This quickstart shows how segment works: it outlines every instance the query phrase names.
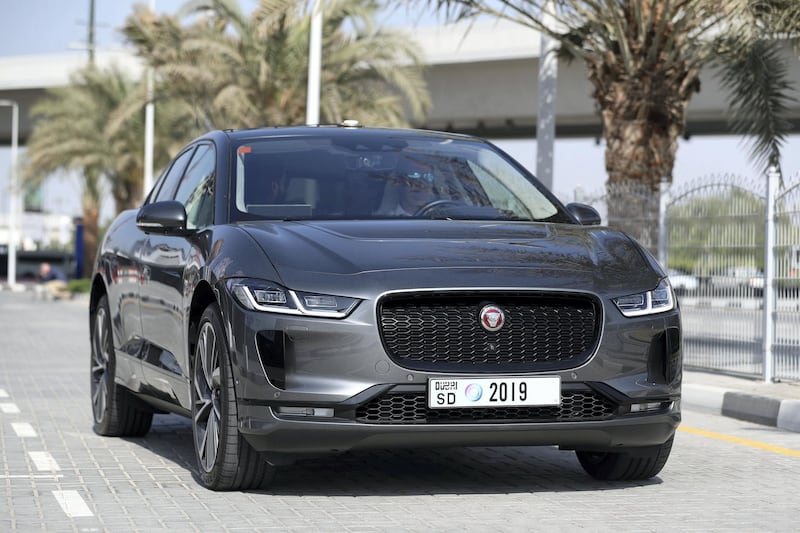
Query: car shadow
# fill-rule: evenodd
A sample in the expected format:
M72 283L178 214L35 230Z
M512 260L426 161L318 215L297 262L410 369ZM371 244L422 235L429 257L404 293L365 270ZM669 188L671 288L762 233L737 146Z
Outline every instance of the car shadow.
M604 482L595 480L585 474L573 453L559 450L555 447L517 447L486 447L355 451L298 461L291 465L279 467L273 481L267 489L248 492L276 495L355 496L470 494L531 493L621 490L631 487L657 485L662 481L657 477L647 481L625 482ZM152 429L146 437L129 440L186 469L199 485L192 441L191 421L175 415L161 415L154 418Z

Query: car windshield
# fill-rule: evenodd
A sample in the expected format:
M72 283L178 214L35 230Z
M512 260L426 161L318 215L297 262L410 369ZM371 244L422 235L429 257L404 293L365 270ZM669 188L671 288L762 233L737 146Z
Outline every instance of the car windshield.
M521 168L487 143L446 137L396 135L353 132L353 135L281 136L244 140L235 145L235 179L233 184L231 217L233 221L267 219L352 219L421 218L573 222L556 199Z

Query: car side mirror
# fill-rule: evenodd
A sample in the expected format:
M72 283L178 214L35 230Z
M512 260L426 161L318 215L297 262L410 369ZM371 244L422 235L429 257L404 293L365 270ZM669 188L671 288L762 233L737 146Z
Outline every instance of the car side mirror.
M588 205L580 203L570 203L566 205L567 211L582 225L600 225L602 221L598 212L592 207Z
M136 219L136 224L138 228L146 233L155 233L167 235L183 236L191 233L187 228L187 216L184 205L177 201L161 201L145 205L139 210Z

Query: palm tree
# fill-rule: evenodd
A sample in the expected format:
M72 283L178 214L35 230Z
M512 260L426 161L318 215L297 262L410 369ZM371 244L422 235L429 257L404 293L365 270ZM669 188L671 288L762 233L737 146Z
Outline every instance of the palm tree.
M31 114L37 121L28 142L27 159L22 178L31 186L36 186L53 173L60 170L77 172L81 174L83 187L81 195L82 214L84 227L84 277L88 274L97 251L98 239L98 218L103 191L100 179L102 166L95 154L103 142L102 137L103 124L98 121L98 116L95 112L95 103L85 84L85 74L79 74L70 85L49 90L47 98L33 106Z
M138 206L147 191L143 191L144 157L144 107L147 101L146 84L125 78L117 69L110 69L93 85L100 101L106 101L109 105L105 119L103 133L107 143L103 168L118 212ZM192 121L191 108L183 102L165 96L157 99L157 110L155 122L153 164L156 169L166 165L182 146L196 134L196 128Z
M32 108L32 115L36 121L28 143L28 161L23 175L26 182L36 187L56 171L77 171L83 178L82 204L85 233L84 260L84 274L89 275L96 252L99 234L98 221L100 204L105 190L110 192L115 202L117 212L134 207L142 198L143 122L141 117L144 101L143 87L133 82L118 68L99 70L91 67L76 73L68 86L50 89L47 96ZM186 115L180 111L180 106L173 105L161 106L159 116L160 142L156 144L155 165L165 165L181 143L186 141L188 136Z
M763 166L779 164L780 149L791 126L783 118L790 98L785 61L779 52L782 37L796 37L800 28L800 3L793 0L553 0L555 27L543 25L542 15L549 0L437 0L432 3L456 19L469 18L478 14L488 14L511 20L546 33L559 41L562 54L585 62L602 123L606 147L605 162L609 183L632 181L645 184L655 190L663 177L671 180L678 139L685 131L686 111L693 94L700 90L699 73L708 64L718 70L727 89L735 131L753 138L752 157Z
M194 0L186 4L179 15L157 17L141 6L127 20L123 31L139 52L157 71L172 93L193 106L197 123L206 128L232 128L303 123L305 115L308 45L310 19L303 3L292 0L261 0L251 15L244 15L235 0ZM325 3L322 73L321 116L323 122L338 122L347 117L378 125L406 125L406 108L414 118L422 118L429 103L416 48L403 33L382 30L372 23L379 6L375 0L330 0Z

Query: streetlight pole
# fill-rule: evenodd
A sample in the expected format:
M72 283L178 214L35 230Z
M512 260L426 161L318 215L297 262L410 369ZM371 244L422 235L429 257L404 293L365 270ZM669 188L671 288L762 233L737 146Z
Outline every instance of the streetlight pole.
M95 64L95 0L90 0L88 31L88 36L87 40L89 59L89 65L93 68Z
M19 188L17 182L17 158L19 126L19 109L17 101L1 99L0 106L11 107L12 111L12 115L11 128L12 132L11 145L11 162L9 186L10 194L10 207L8 223L9 227L7 282L10 289L16 288L16 248L17 234L16 229L17 221L16 221L19 203Z
M153 186L154 136L154 114L155 112L153 100L154 96L154 68L148 67L146 71L146 88L147 102L145 108L145 128L144 151L143 197L145 197ZM150 0L149 7L152 13L155 14L155 0Z
M557 76L558 65L556 41L542 30L540 41L537 114L537 132L536 136L537 148L537 177L548 189L552 190L554 185L554 154L556 115ZM555 24L554 12L555 8L553 0L549 0L544 6L542 21L546 28L553 29Z
M307 94L306 124L311 125L319 124L320 107L321 67L322 29L323 15L322 0L315 0L312 10L311 19L309 43L308 75Z

